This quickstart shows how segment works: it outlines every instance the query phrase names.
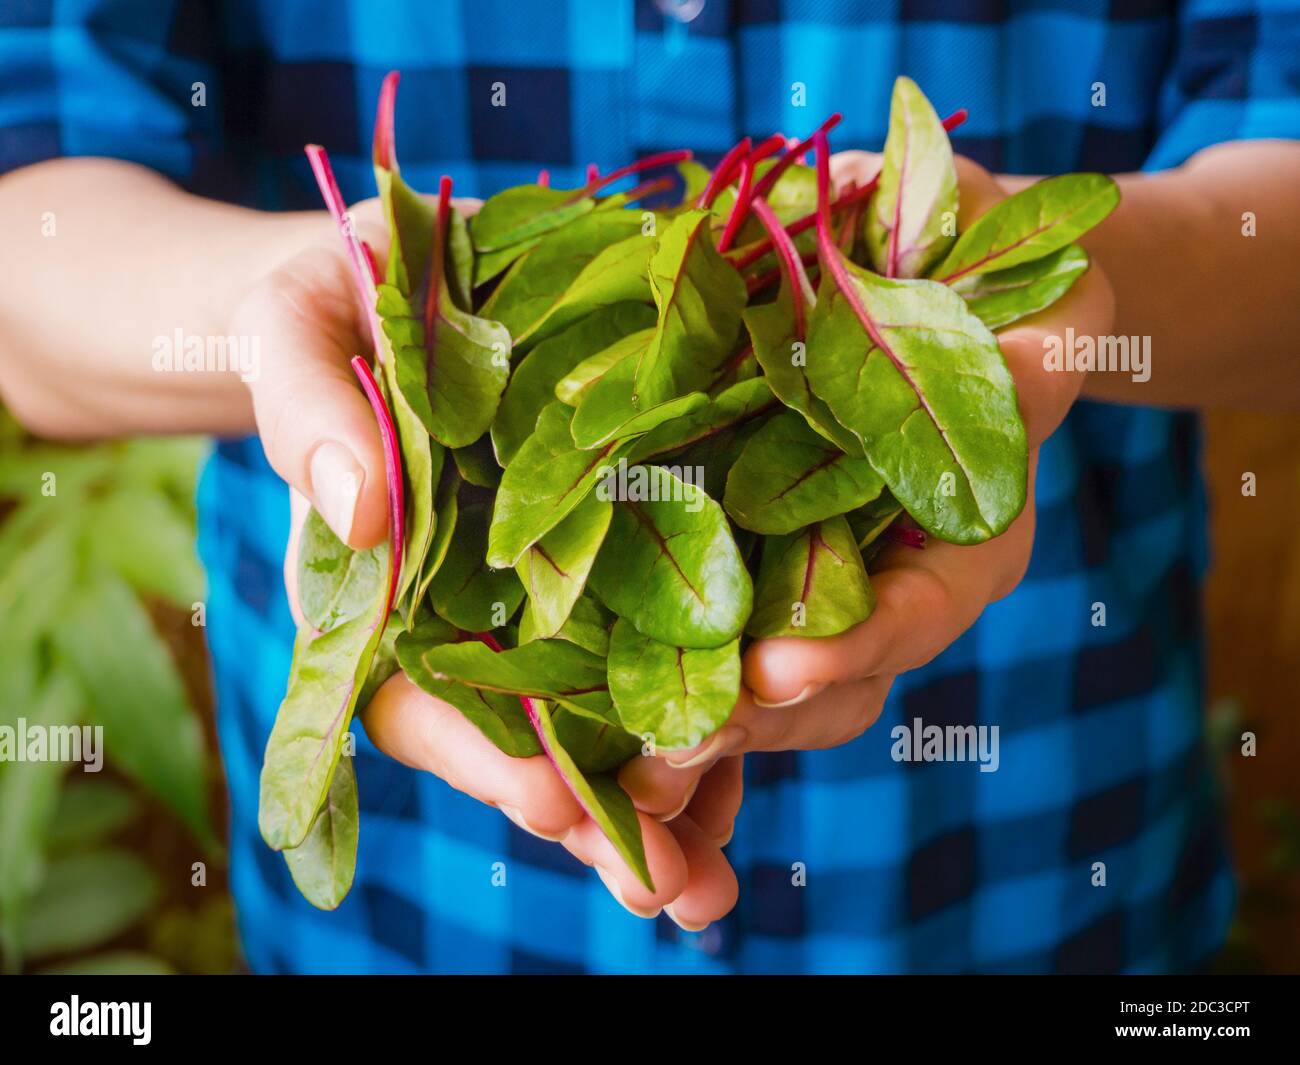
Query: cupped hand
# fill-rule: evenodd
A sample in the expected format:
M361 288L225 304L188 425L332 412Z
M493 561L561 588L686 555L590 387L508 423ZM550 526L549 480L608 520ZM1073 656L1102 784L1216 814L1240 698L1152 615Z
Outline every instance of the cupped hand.
M1021 580L1029 563L1035 529L1034 494L1039 448L1064 418L1082 386L1082 373L1049 371L1044 368L1045 339L1073 328L1076 335L1105 335L1113 328L1114 300L1108 281L1095 263L1057 304L1002 331L997 338L1015 381L1029 442L1028 503L1004 534L977 546L957 546L929 538L923 550L891 544L874 561L871 580L878 601L871 617L838 636L816 639L782 637L755 642L745 653L742 696L728 723L695 750L633 760L622 769L620 780L639 805L647 810L671 810L715 762L744 752L830 748L855 739L877 720L895 676L930 662L973 624L987 605L1009 594ZM1007 194L990 173L959 157L961 229ZM879 155L848 151L832 158L832 172L840 185L851 179L864 185L879 169Z
M252 285L233 316L232 333L259 337L263 356L260 376L249 383L260 437L270 464L291 487L292 531L284 566L290 604L299 620L296 591L297 543L309 505L315 507L339 537L356 549L374 546L388 535L384 456L374 417L349 366L351 356L371 351L368 327L336 229L323 214L319 240ZM582 809L543 755L519 760L503 753L454 707L423 692L399 673L384 684L361 715L368 735L379 749L409 766L435 774L454 787L498 809L522 829L560 844L597 872L612 894L631 912L649 918L663 909L683 928L699 929L731 910L738 894L737 880L722 852L741 799L741 758L727 759L700 776L665 820L660 810L638 814L654 891L645 888ZM383 261L388 243L377 200L368 200L350 210L356 230ZM457 208L471 214L476 204L459 202Z

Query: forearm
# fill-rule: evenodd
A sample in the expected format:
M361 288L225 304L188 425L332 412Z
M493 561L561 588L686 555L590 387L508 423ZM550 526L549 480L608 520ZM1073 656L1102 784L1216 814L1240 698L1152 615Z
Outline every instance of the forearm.
M1112 371L1089 373L1082 392L1086 397L1127 403L1200 407L1293 408L1300 406L1300 366L1295 339L1300 333L1300 300L1296 297L1295 266L1300 257L1300 143L1259 141L1224 144L1201 152L1180 168L1156 174L1120 176L1123 199L1113 215L1081 241L1110 278L1117 304L1116 336L1150 337L1150 380L1135 382L1130 374ZM1255 236L1244 235L1244 213L1253 215Z
M254 424L248 393L237 371L161 371L155 368L156 339L226 337L231 309L247 286L307 241L329 233L323 213L268 214L190 196L153 171L110 159L56 159L0 177L0 218L6 219L5 280L0 290L0 395L30 429L51 437L82 438L141 432L240 432Z

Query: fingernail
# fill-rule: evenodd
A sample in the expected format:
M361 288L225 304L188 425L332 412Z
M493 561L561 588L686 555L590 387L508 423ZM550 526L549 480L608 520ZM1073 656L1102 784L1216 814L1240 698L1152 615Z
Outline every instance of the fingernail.
M713 840L714 844L721 849L726 847L732 840L734 833L734 822L724 835L717 837Z
M671 755L665 755L665 762L671 767L679 769L691 768L719 758L728 748L742 744L747 734L742 727L734 725L726 725L712 736L708 742L695 754L683 760L675 761Z
M768 702L755 695L753 699L755 705L766 708L781 708L796 705L810 699L828 686L824 683L814 683L806 686L801 692L789 699L777 702Z
M532 828L524 819L521 812L517 808L501 805L497 808L512 822L521 829L538 838L551 842L559 842L561 837L542 833Z
M657 815L657 819L661 822L670 822L682 813L693 797L700 783L700 778L697 778L690 783L681 802L677 808L669 813L661 815Z
M672 903L664 906L663 911L682 930L694 933L700 932L708 928L709 922L697 925L686 922L678 918L674 913L672 907Z
M603 884L620 905L634 915L646 919L653 919L661 912L659 907L652 910L633 907L626 902L622 894L621 888L616 878L609 874L601 866L595 866L596 871Z
M326 441L317 447L311 459L310 468L313 496L322 517L338 537L346 543L354 522L356 507L364 477L364 472L348 449L335 441Z

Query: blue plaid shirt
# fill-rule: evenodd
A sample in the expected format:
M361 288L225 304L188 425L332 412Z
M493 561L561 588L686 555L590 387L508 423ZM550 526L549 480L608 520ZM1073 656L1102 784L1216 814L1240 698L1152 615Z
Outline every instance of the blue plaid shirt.
M878 725L836 750L749 756L744 806L727 852L742 886L735 913L700 935L632 917L564 850L520 832L495 811L378 754L357 729L362 828L356 887L337 913L318 913L298 897L281 858L262 845L256 823L258 766L289 668L293 629L280 578L288 503L256 440L222 442L202 479L200 549L210 577L208 624L231 809L231 879L248 959L255 971L1159 971L1197 966L1221 945L1234 903L1217 804L1202 743L1199 589L1205 520L1192 415L1081 402L1041 452L1036 546L1026 580L930 666L900 678ZM1300 4L1283 0L893 0L707 0L693 22L665 16L652 0L365 0L243 0L135 3L106 0L12 0L0 6L0 171L59 155L111 155L150 165L201 193L271 209L320 206L302 145L326 144L350 200L374 193L367 146L380 79L392 67L403 72L396 133L405 176L427 190L445 170L461 195L486 195L549 168L556 184L579 184L588 161L608 168L654 150L685 146L712 160L743 134L806 133L831 109L845 112L835 147L881 145L893 77L905 72L921 84L940 112L971 108L955 147L992 169L1038 173L1171 167L1220 140L1300 136ZM982 774L974 763L899 764L890 758L890 728L919 717L927 724L1001 726L1000 769ZM507 107L490 106L495 82L506 85ZM1093 887L1093 862L1106 863L1106 887ZM1093 603L1107 606L1106 626L1092 625ZM191 106L196 82L205 83L206 107ZM492 884L496 862L505 863L506 886Z

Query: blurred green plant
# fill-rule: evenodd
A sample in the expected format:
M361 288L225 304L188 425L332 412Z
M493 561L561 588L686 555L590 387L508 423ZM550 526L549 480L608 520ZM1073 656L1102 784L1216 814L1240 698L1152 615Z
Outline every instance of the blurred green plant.
M204 597L204 579L194 551L194 492L197 467L207 445L197 440L126 441L88 447L57 446L30 440L6 412L0 411L0 725L102 726L107 764L121 780L82 774L80 765L54 761L0 761L0 949L6 970L16 971L28 962L58 956L60 971L170 972L169 960L125 950L76 958L121 936L159 905L163 892L159 876L146 861L113 839L142 817L142 796L152 795L187 827L209 860L222 860L208 802L214 767L201 724L171 653L151 619L150 606L162 603L191 614Z

